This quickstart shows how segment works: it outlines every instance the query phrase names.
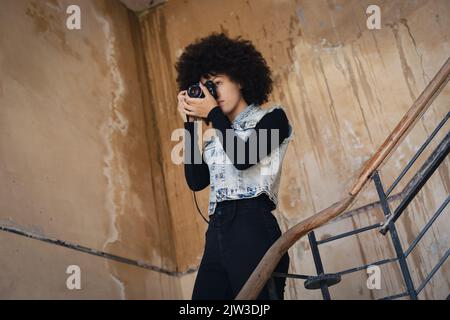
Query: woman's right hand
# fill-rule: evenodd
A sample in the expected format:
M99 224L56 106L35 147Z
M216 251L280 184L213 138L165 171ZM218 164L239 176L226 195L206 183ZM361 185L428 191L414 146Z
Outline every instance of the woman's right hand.
M178 110L184 122L188 122L186 121L192 122L194 121L196 117L189 116L189 120L187 120L188 115L185 113L185 109L184 108L186 105L185 98L187 94L187 90L182 90L184 91L180 91L177 97L178 97Z

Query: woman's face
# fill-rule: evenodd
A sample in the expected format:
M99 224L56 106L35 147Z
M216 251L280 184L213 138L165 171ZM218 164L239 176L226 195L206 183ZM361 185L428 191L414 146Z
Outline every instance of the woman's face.
M200 80L204 84L208 80L215 82L218 98L216 99L223 113L227 114L234 110L242 98L239 84L233 81L225 74L218 74L214 76L209 75L207 78L202 77Z

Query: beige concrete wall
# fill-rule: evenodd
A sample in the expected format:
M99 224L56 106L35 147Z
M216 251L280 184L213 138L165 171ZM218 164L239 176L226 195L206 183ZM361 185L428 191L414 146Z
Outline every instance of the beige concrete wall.
M196 211L192 195L184 180L183 166L172 163L171 150L179 142L171 141L172 131L183 126L176 107L175 61L187 44L214 31L223 31L232 36L240 35L251 40L266 58L274 73L275 87L270 103L283 103L294 128L294 139L287 152L280 191L280 205L275 214L284 230L345 196L357 171L389 134L449 55L450 49L449 1L287 1L271 0L191 1L171 0L135 18L117 1L22 1L2 0L0 7L0 224L43 238L59 239L126 258L142 265L138 267L0 230L0 298L108 298L143 299L190 298L195 274L203 252L205 223ZM326 272L333 272L393 256L394 252L387 238L374 231L321 247ZM399 222L399 231L405 248L450 191L448 158ZM447 87L395 153L382 167L381 176L387 187L447 111L450 91ZM409 259L414 280L417 286L448 247L448 208ZM400 292L402 284L398 267L384 266L381 291L368 290L365 285L367 276L363 271L345 278L330 291L333 298L371 299ZM370 206L318 230L318 239L381 220L382 214L378 206ZM314 274L308 240L302 239L291 250L291 273ZM420 296L426 299L441 299L449 293L448 262ZM305 291L302 281L288 279L286 299L320 299L319 292ZM66 7L73 3L80 5L82 12L82 30L71 31L65 28ZM65 286L67 265L81 266L83 291L70 291ZM382 11L382 30L367 30L365 9L370 4L379 4ZM352 210L376 200L375 188L368 186ZM201 209L205 215L209 188L197 194Z
M0 2L0 181L0 223L45 237L51 237L123 257L170 272L177 272L173 242L168 241L171 227L167 201L161 187L164 183L154 149L156 140L148 128L152 126L144 118L144 108L133 43L131 17L127 9L118 1L22 1L5 0ZM1 231L0 237L0 298L150 298L181 298L188 295L178 278L164 273L106 259ZM82 290L69 291L65 286L67 265L79 265L81 269ZM81 7L81 30L68 30L65 26L67 5L75 3Z
M371 156L392 130L449 55L450 19L444 13L450 10L449 1L275 1L269 0L212 2L207 0L183 1L174 0L149 12L140 19L157 127L162 141L162 155L165 164L170 162L170 150L177 142L170 142L170 133L183 125L176 112L176 75L173 65L185 46L213 31L222 31L231 36L241 35L251 40L266 58L274 72L275 89L270 102L284 104L294 128L294 140L287 152L280 191L280 206L275 213L284 230L305 218L343 198L362 164ZM393 250L388 240L375 231L322 247L326 272L333 272L393 256ZM402 239L406 243L416 234L449 192L448 161L434 176L408 214L400 222ZM380 171L387 186L420 144L445 114L450 91L447 87L390 161ZM382 289L374 291L366 288L367 274L363 271L345 277L341 284L331 289L333 298L372 299L401 292L401 276L396 266L384 266ZM202 231L206 226L197 213L186 185L179 178L179 167L166 174L166 188L171 205L170 211L179 230L174 234L181 238L186 229L196 230L191 221L195 220ZM416 286L444 253L448 244L449 215L444 215L420 248L425 249L433 243L435 250L420 250L409 258ZM317 231L319 238L382 220L381 208L369 206L350 218L333 223ZM305 238L289 251L292 258L290 273L314 274L309 243ZM177 260L183 268L192 265L203 249L203 233L193 233L189 246L177 240ZM445 297L449 292L448 263L436 276L436 281L421 294L421 298L436 299ZM286 299L320 298L320 292L305 291L302 281L289 279ZM382 11L382 29L370 31L366 27L366 7L371 4L378 4ZM375 189L370 185L351 209L376 201ZM208 188L199 193L201 208L206 209ZM206 8L207 14L198 13Z

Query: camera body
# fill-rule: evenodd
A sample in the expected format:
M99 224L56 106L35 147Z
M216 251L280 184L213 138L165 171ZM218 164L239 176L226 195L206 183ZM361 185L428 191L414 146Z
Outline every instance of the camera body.
M187 93L189 97L196 98L204 98L205 96L198 82L188 87ZM218 98L216 90L216 87L213 81L209 80L205 81L205 85L212 96L216 99Z
M204 98L205 96L201 88L199 83L196 83L188 87L187 93L189 97L194 98ZM214 98L217 99L218 97L216 89L216 87L213 81L209 80L205 81L205 86ZM207 125L209 125L209 121L205 119L203 119Z

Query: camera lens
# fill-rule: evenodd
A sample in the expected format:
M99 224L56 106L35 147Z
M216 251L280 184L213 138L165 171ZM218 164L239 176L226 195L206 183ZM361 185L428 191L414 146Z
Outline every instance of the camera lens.
M195 85L191 85L188 89L188 95L193 98L200 98L203 92L198 84L193 84Z

